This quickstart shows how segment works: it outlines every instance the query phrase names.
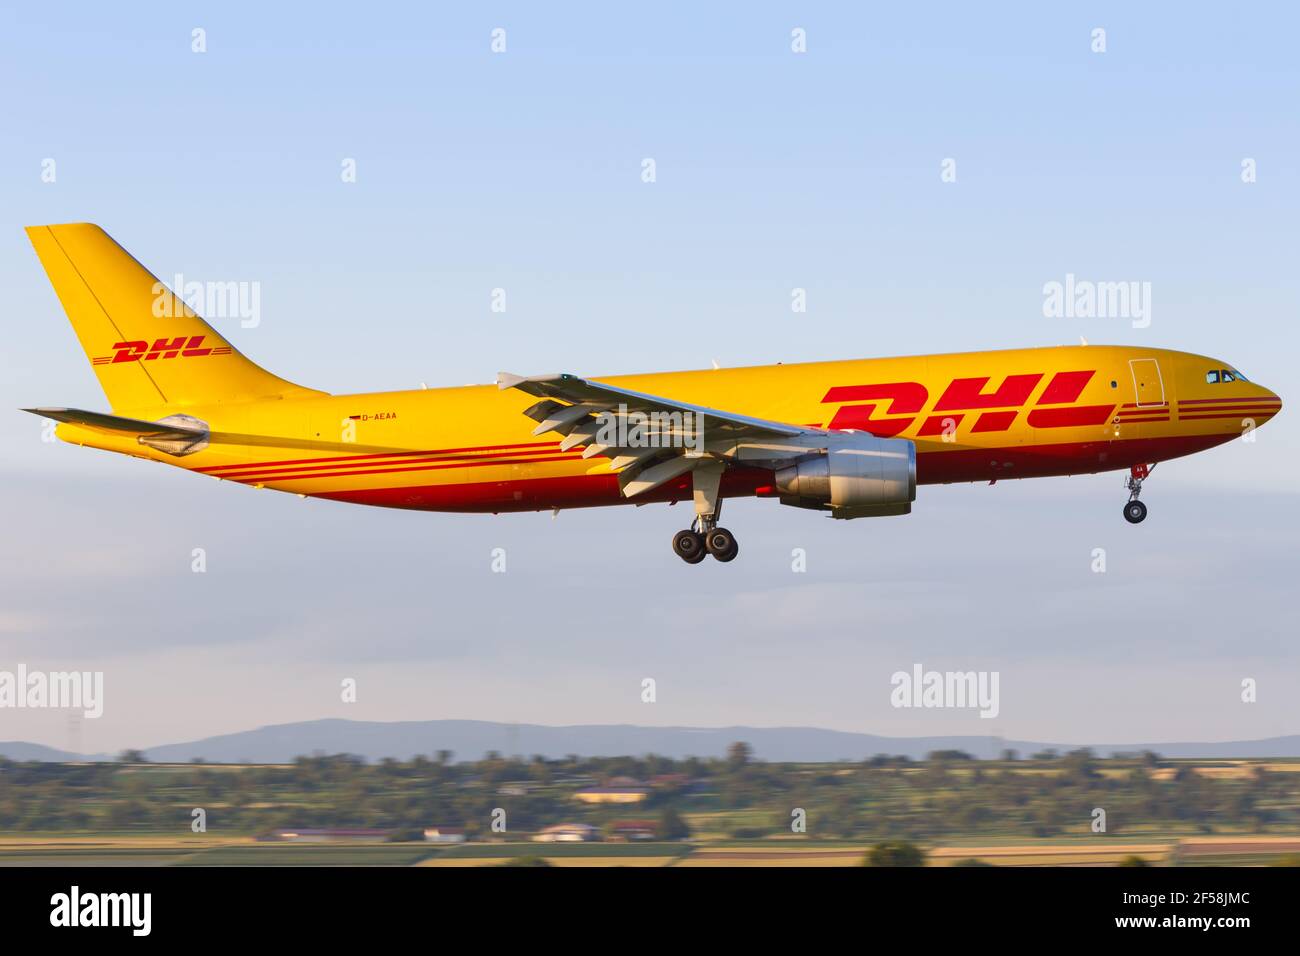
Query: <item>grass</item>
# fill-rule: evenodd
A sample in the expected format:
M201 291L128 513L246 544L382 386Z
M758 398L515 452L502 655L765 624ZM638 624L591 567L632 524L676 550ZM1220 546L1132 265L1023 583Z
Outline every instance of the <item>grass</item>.
M268 844L264 845L243 845L219 847L191 854L177 861L178 865L209 866L411 866L437 854L440 850L426 846L395 844L337 845L333 844L305 845Z
M543 857L557 866L858 866L874 840L863 837L838 842L812 836L741 840L698 838L692 843L539 843L528 841L465 844L447 847L418 843L296 844L255 842L248 836L186 833L44 834L6 835L0 839L0 867L55 865L78 866L475 866L499 864L524 856ZM1297 855L1300 834L1217 833L1213 836L1127 831L1121 834L1059 836L1037 839L1019 833L942 841L941 845L923 844L931 866L946 866L968 857L982 858L1001 866L1108 866L1133 853L1157 865L1208 866L1268 865Z

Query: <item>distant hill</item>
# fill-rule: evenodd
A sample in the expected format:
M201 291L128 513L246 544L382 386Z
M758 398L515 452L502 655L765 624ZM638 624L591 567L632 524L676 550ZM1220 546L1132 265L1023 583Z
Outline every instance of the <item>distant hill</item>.
M146 753L154 761L184 760L195 754L212 761L276 762L319 751L352 753L371 759L386 757L408 758L416 754L432 755L439 750L451 750L458 759L477 759L490 750L509 755L560 757L567 755L605 756L657 754L673 758L723 756L729 744L742 739L750 744L759 758L772 761L860 759L878 753L896 753L919 757L935 749L968 748L988 757L1001 751L991 737L891 738L812 728L706 728L605 725L554 726L451 720L380 723L332 719L274 726L190 743L151 748Z
M432 755L441 750L451 750L457 760L479 759L489 750L508 755L562 757L566 755L605 756L657 754L673 758L722 756L730 743L741 740L750 744L758 758L770 761L858 761L877 754L904 755L916 759L936 750L960 750L980 758L995 758L1005 749L1014 749L1022 756L1049 749L1065 752L1082 745L1019 741L988 736L887 737L813 728L787 727L741 727L707 728L606 725L553 726L457 720L375 722L328 719L268 726L238 733L148 748L144 754L154 762L186 762L196 758L211 762L276 763L315 753L351 753L372 761L388 757L407 759L417 754ZM1228 758L1265 757L1300 757L1300 734L1252 741L1109 744L1090 745L1097 755L1150 750L1167 757ZM0 743L0 755L10 759L55 761L112 759L102 755L80 756L33 743Z
M15 761L32 761L65 762L99 758L88 758L81 755L60 750L42 745L17 741L0 742L0 756Z

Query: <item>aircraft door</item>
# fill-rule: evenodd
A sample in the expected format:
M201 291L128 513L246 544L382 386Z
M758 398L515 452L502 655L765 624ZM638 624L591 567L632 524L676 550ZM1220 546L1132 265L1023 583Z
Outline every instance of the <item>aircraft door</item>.
M1143 359L1133 359L1129 361L1135 392L1135 402L1138 407L1165 405L1164 384L1157 359L1145 358Z

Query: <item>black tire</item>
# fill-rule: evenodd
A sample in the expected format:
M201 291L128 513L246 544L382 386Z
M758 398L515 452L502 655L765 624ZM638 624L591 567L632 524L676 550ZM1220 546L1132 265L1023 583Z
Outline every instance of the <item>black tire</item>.
M716 559L723 562L728 562L734 559L738 553L738 544L734 536L727 529L718 527L710 531L705 537L705 546L710 554Z
M674 536L672 545L675 553L689 564L698 564L704 559L707 553L705 546L704 536L688 529L679 532Z
M1137 524L1142 522L1147 516L1147 508L1145 504L1138 500L1130 500L1124 507L1124 516L1127 521L1132 524Z

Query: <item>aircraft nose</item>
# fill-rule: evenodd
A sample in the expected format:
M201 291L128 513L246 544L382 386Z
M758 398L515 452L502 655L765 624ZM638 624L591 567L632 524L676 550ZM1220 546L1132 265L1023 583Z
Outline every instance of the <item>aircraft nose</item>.
M1257 407L1266 412L1269 419L1276 416L1281 410L1283 403L1281 398L1273 390L1260 386L1258 390L1262 393L1257 401Z

